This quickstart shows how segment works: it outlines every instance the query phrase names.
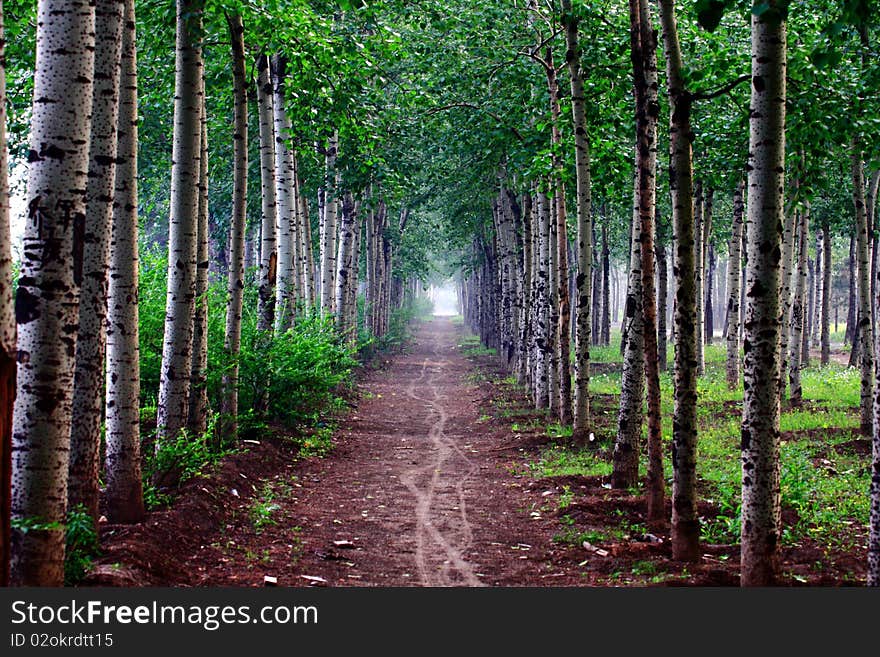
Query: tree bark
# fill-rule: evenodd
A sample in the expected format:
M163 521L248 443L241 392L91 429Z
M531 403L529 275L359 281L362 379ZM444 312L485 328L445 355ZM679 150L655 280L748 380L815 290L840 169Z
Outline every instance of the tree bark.
M238 422L239 357L241 344L243 295L244 291L244 235L247 217L248 141L248 118L244 31L242 16L236 15L226 15L232 48L233 97L234 105L233 130L233 194L229 236L230 263L227 281L227 299L224 347L224 353L228 367L223 377L223 394L221 408L222 429L219 438L233 441L237 438ZM265 226L261 232L262 248L270 249L273 241L265 242ZM261 273L266 260L261 250ZM261 328L266 334L269 330L267 325Z
M192 437L202 437L207 429L209 409L207 390L208 287L209 257L208 235L209 225L208 217L209 213L207 119L206 108L204 102L201 109L199 177L198 196L195 295L194 307L191 382L187 426ZM205 81L202 77L202 92L204 97Z
M560 319L558 292L558 238L557 207L555 192L551 191L548 196L549 232L549 265L548 278L549 320L547 333L548 355L548 407L552 415L559 418L560 388L560 355L557 331ZM495 297L491 297L487 301L492 302ZM548 184L553 182L549 179Z
M869 488L869 525L867 565L867 585L871 587L880 587L880 359L875 358L875 364L878 368L875 377L873 408L874 417L872 437L872 455L871 476ZM880 310L880 270L874 281L874 304L875 310ZM875 355L880 354L880 330L875 337L874 348ZM823 225L827 242L827 220ZM830 250L830 242L825 248L827 254ZM823 330L826 318L823 316ZM826 264L826 269L830 271L830 267ZM825 337L823 332L823 349ZM823 304L823 315L826 312Z
M64 3L42 0L37 4L36 65L32 113L27 190L28 209L25 224L20 278L16 296L18 387L14 408L11 513L13 520L30 524L28 529L15 528L12 532L11 585L16 586L62 586L63 574L69 448L80 286L82 282L87 180L94 68L95 28L94 6L86 3Z
M779 353L781 371L779 380L780 386L779 393L781 402L785 397L787 386L788 352L791 316L792 294L792 275L794 267L795 244L797 240L797 230L799 226L799 211L792 207L785 216L782 250L781 277L780 289L781 299L781 323ZM795 188L799 183L795 180Z
M293 174L293 154L288 142L290 135L290 124L285 107L285 92L286 60L281 54L271 57L270 72L273 88L273 107L275 146L276 222L276 299L275 306L276 332L281 333L287 330L292 326L294 312L294 269L293 265L294 249L294 239L292 227L294 217Z
M694 185L694 206L695 240L694 244L695 254L696 325L695 330L697 372L700 377L705 374L703 309L704 305L704 272L705 264L703 256L704 200L702 182L698 179Z
M848 265L848 308L844 342L848 342L851 346L850 356L848 364L849 367L856 367L858 363L859 351L859 343L856 337L858 299L856 291L857 285L856 230L850 236L850 241Z
M550 392L548 375L550 358L549 327L550 307L550 216L548 199L545 192L539 191L537 197L537 209L539 244L539 253L538 260L536 306L538 316L536 324L535 338L536 348L536 368L537 372L535 398L536 410L542 410L548 408L550 401Z
M880 186L880 169L876 169L871 175L868 181L865 196L866 215L869 229L871 264L870 281L872 286L871 291L872 300L874 293L873 282L876 278L880 248L880 226L878 226L875 214L877 197ZM877 330L876 311L872 303L872 344Z
M9 568L11 557L11 541L10 530L11 512L12 444L12 418L15 395L16 377L16 333L12 285L13 262L11 248L6 119L5 37L2 6L0 1L0 493L0 582L0 587L9 587Z
M614 488L632 488L638 483L639 444L642 431L645 384L643 313L641 242L642 225L639 210L639 180L637 176L635 182L633 216L630 243L630 267L625 308L625 338L617 437L614 445L611 484Z
M321 227L321 297L320 304L321 312L327 315L334 313L333 305L334 303L337 238L337 217L336 182L337 178L336 165L338 149L338 134L334 133L327 141L325 157L324 204Z
M94 83L83 255L83 275L80 293L79 328L77 337L71 423L68 486L68 509L84 508L97 528L99 517L99 477L102 411L104 394L108 268L114 185L116 172L122 25L124 8L121 0L97 0L95 7L95 58Z
M802 366L802 358L803 336L806 313L805 298L806 294L808 235L809 210L807 205L799 212L800 224L798 232L797 265L795 272L795 287L792 305L791 318L791 332L789 366L790 394L790 402L792 406L800 406L803 398L800 373Z
M592 218L590 158L590 145L587 133L586 106L578 40L579 20L573 13L571 0L563 0L563 20L566 30L566 61L569 70L572 112L575 136L576 195L577 221L577 248L575 366L573 427L573 439L576 444L587 444L590 425L589 383L590 377L590 352L592 321L591 317L592 271L592 237L593 233Z
M174 119L174 136L171 183L171 208L169 224L169 256L165 329L157 417L157 445L166 440L173 439L186 427L189 405L192 346L197 245L201 130L201 107L204 100L201 84L202 69L201 44L203 0L177 0L177 32Z
M568 285L568 252L567 215L565 195L565 187L562 174L563 163L557 147L554 151L553 161L554 177L552 186L553 192L555 231L555 260L553 284L555 288L554 310L555 320L552 330L555 331L554 340L555 379L558 396L556 403L557 415L563 425L572 425L572 402L569 330L570 316L570 303ZM546 58L548 65L546 70L550 99L552 122L551 132L553 144L561 148L562 140L560 130L561 111L559 101L559 84L553 64L552 49L548 48Z
M831 277L832 273L830 228L828 219L824 218L822 224L821 289L820 341L820 363L823 367L830 363L830 322L831 300Z
M675 290L674 327L675 335L674 376L673 449L672 453L673 487L671 540L674 560L697 561L701 556L699 546L700 527L696 501L697 384L696 367L697 357L696 266L693 184L691 109L693 99L684 82L681 51L676 22L674 0L660 0L660 6L670 105L670 165L669 176L673 210L673 221Z
M311 225L309 215L309 205L307 200L305 194L300 193L299 197L301 206L302 234L303 235L306 279L305 283L306 287L307 303L308 307L314 308L317 303L317 297L315 267L313 251ZM301 186L298 181L299 188Z
M713 290L715 283L715 279L717 263L714 246L709 243L707 257L705 297L704 310L704 342L707 346L713 344L714 332L714 309Z
M784 216L784 198L786 66L786 25L779 1L771 0L768 10L760 16L752 16L752 89L750 107L750 122L748 210L748 232L744 353L745 388L743 405L742 444L741 580L742 586L764 586L774 584L779 574L780 508L779 422L780 408L780 332L784 327L780 325L781 232Z
M658 239L655 245L655 254L657 285L658 361L659 371L664 372L668 369L667 346L667 322L668 270L666 250L664 245Z
M741 179L734 192L732 233L729 245L728 284L728 309L726 339L727 346L726 371L728 388L732 390L738 388L740 376L740 344L739 339L741 307L740 308L741 296L740 285L742 269L742 255L743 215L744 211L743 196L745 181Z
M335 296L336 294L335 307L337 332L345 339L350 339L350 332L352 328L348 322L350 314L347 303L349 299L348 286L353 275L355 231L356 223L358 219L356 205L351 192L346 192L343 197L342 206L342 220L340 224L338 244L337 269L335 277L336 287Z
M663 475L662 442L655 281L655 246L657 123L659 114L656 48L656 33L653 28L647 0L630 0L631 57L633 65L636 129L636 189L635 220L639 225L639 245L642 328L642 353L648 409L648 460L646 490L648 523L656 523L662 520L665 512L665 483ZM641 399L637 403L641 412Z
M872 398L874 369L873 362L870 287L869 227L865 203L865 185L861 153L854 141L851 154L851 167L855 216L857 252L857 283L858 305L857 329L853 342L859 344L861 381L860 386L860 430L863 436L873 436L873 419Z
M531 363L533 352L531 348L532 316L531 310L534 303L532 293L533 219L531 195L527 193L522 196L522 210L521 214L523 245L520 255L520 275L522 295L522 311L520 315L519 332L519 346L521 354L518 364L517 377L518 383L527 390L532 391L532 372Z
M714 191L711 187L705 192L703 211L702 234L702 252L701 259L705 278L702 297L702 306L704 328L703 333L703 342L707 345L712 344L714 328L712 315L713 311L712 290L714 284L715 264L716 266L714 250L710 240L712 224ZM705 370L705 355L703 365Z
M299 157L295 151L293 155L294 165L294 231L296 238L294 246L295 269L297 277L296 284L298 306L302 306L303 309L308 309L312 302L310 290L310 280L309 261L307 251L309 247L307 239L305 200L301 182Z
M261 244L259 270L258 312L257 327L259 332L268 333L273 329L275 318L275 290L277 267L276 235L277 211L275 184L275 153L272 85L270 80L268 55L261 55L257 62L257 92L259 124L261 188Z
M118 144L109 269L107 332L107 373L105 434L106 444L104 497L108 520L115 523L138 523L144 516L143 488L141 476L139 343L138 310L138 274L137 159L138 129L135 0L125 0L117 140Z
M611 315L610 309L612 301L610 294L610 251L608 241L607 223L603 223L602 228L602 306L601 329L601 344L607 347L610 343L610 337Z

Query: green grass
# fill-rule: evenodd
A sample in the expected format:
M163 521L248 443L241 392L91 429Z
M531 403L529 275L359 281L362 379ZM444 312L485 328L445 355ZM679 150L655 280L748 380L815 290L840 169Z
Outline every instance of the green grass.
M571 475L579 475L590 476L611 474L611 464L602 458L593 450L588 448L574 449L561 444L556 444L551 447L544 449L538 461L529 466L531 473L537 478Z
M780 457L782 504L792 522L784 528L783 544L792 545L805 538L813 538L823 544L844 547L859 539L857 530L868 523L868 505L869 469L867 459L834 447L858 438L859 372L833 363L824 367L815 366L803 370L804 404L802 408L784 409L779 422L784 436ZM742 385L733 390L728 389L724 370L725 350L724 345L709 345L706 350L706 374L698 379L698 450L697 471L701 498L716 505L717 517L703 519L702 540L714 543L736 543L739 539L739 514L741 499L741 475L740 452ZM562 440L542 451L537 461L530 465L530 473L536 477L575 475L608 475L611 471L610 454L592 449L578 449L564 444L567 426L551 425L547 434ZM671 486L671 448L673 397L673 383L671 373L661 374L662 424L667 482ZM620 371L604 371L591 376L591 394L620 397ZM618 347L613 346L590 349L597 363L620 361Z
M492 348L488 348L483 346L478 336L470 335L465 335L461 340L458 346L464 356L470 358L485 356L495 356L497 352Z

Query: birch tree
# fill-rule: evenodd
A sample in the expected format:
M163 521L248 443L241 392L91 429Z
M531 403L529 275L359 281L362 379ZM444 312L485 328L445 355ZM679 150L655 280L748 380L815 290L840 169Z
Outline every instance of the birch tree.
M233 125L233 205L229 236L230 261L227 283L227 300L224 351L229 367L223 378L223 397L221 413L223 423L221 437L233 440L237 437L239 366L238 362L241 344L243 294L244 290L244 236L246 221L248 158L248 126L244 30L242 16L237 14L226 16L232 47L234 118ZM261 270L265 260L261 257Z
M751 63L752 83L750 109L747 266L745 284L747 291L744 324L744 366L745 388L743 405L742 442L741 582L744 587L774 584L779 572L780 511L779 426L780 403L778 391L780 387L780 276L784 199L786 67L786 27L785 4L770 0L765 10L751 19Z
M160 442L175 437L186 427L189 405L193 325L198 228L201 136L201 110L203 104L201 45L203 0L177 0L177 12L173 150L171 180L171 207L169 223L169 259L165 326L157 418L157 437Z
M258 331L269 332L274 325L275 307L275 290L277 266L276 235L277 214L275 172L274 114L272 88L269 72L269 58L262 54L257 61L257 93L259 125L261 188L261 241L259 273L258 312Z
M820 362L824 367L830 363L830 329L832 266L831 257L831 237L829 221L826 216L822 223L822 277L820 336Z
M288 143L290 136L290 123L285 107L285 91L286 61L282 55L276 55L271 58L270 68L273 90L273 99L275 146L276 222L276 301L275 305L276 321L276 332L283 332L291 327L294 313L293 295L294 277L293 261L294 249L294 240L292 225L294 216L293 173L292 151Z
M0 587L9 586L10 542L10 521L12 446L12 417L15 394L16 368L16 336L12 286L12 259L11 246L6 124L7 115L6 104L5 42L2 1L0 1L0 490L2 494L0 502Z
M350 299L349 288L350 284L355 277L354 269L355 263L354 253L356 224L358 220L356 203L351 192L346 192L343 197L342 208L342 219L339 232L337 263L335 300L336 322L337 329L340 335L347 339L351 337L349 333L353 327L349 324L350 314L349 303Z
M576 316L573 439L582 444L587 442L590 424L589 382L590 378L590 352L592 321L591 315L592 251L592 219L589 139L587 131L584 85L580 64L579 37L579 19L573 12L571 0L563 0L563 20L566 30L566 61L569 71L572 110L575 138L576 197L577 219L577 267L575 312Z
M694 364L697 360L696 328L698 321L696 310L695 259L693 203L693 170L691 137L691 110L693 98L685 83L681 50L675 14L675 0L660 0L660 13L666 62L667 82L670 110L670 154L669 177L673 214L675 290L674 331L675 339L674 375L673 447L672 457L673 477L671 539L674 559L692 562L700 558L699 543L700 528L696 502L697 380Z
M332 314L334 310L337 239L337 226L338 204L336 197L337 178L336 165L338 150L338 134L334 133L327 141L325 152L324 203L322 216L320 241L321 285L320 309L323 314Z
M82 283L87 179L94 69L95 27L94 6L87 3L41 0L37 6L36 58L27 186L27 216L24 229L21 274L16 298L18 386L14 409L11 513L13 518L11 584L22 586L59 586L63 583L64 541L71 414L80 288Z
M805 302L806 298L808 237L809 206L805 205L799 213L800 223L798 232L797 259L797 265L795 271L795 287L792 305L791 322L790 357L789 356L790 403L794 406L799 406L803 398L803 391L801 385L801 380L803 336L807 309Z
M72 509L82 505L97 526L99 515L99 473L106 331L108 265L117 155L117 137L123 8L122 0L97 0L95 11L95 63L89 162L83 254L83 277L80 295L79 327L76 350L69 461L68 506Z
M869 229L865 201L865 186L862 156L854 142L851 152L851 172L853 189L852 193L855 215L857 270L857 283L858 307L856 332L854 336L854 344L859 344L860 389L860 431L865 437L873 434L872 400L874 369L873 364L872 333L870 293L870 274Z
M641 273L643 356L648 412L648 464L646 493L648 522L661 522L665 513L665 481L663 473L662 439L655 285L654 240L655 236L656 192L657 124L659 113L656 49L657 41L647 0L630 0L632 58L634 73L634 92L636 100L636 156L637 220L639 224L639 253Z
M189 404L187 427L193 436L202 436L207 430L209 407L207 391L208 321L208 275L209 263L208 226L209 206L208 171L208 141L206 108L203 100L201 109L200 128L199 171L196 244L196 268L194 293L193 334ZM205 81L202 77L202 97L205 97Z
M726 340L727 349L726 364L726 374L728 387L732 390L738 386L740 377L740 346L739 337L740 315L740 295L741 265L742 256L741 252L743 228L743 216L744 208L743 201L744 179L738 183L734 193L733 206L733 218L732 231L729 246L728 283L728 295L727 310L728 314Z
M140 393L138 303L138 272L137 161L138 127L135 0L126 0L122 38L120 89L117 140L117 158L109 269L107 335L106 436L105 476L106 486L104 494L108 520L112 522L131 523L140 521L144 514L140 450Z
M638 483L639 447L644 417L643 408L645 384L644 365L643 298L642 292L641 235L642 227L639 214L639 200L638 179L636 177L631 227L629 279L625 304L624 328L625 334L624 354L617 436L614 446L611 483L614 488L630 488Z

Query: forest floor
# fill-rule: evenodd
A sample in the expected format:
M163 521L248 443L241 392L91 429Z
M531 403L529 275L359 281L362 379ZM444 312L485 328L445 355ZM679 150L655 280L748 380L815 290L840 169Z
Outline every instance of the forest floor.
M535 465L543 450L559 440L548 434L546 417L534 413L491 354L462 349L463 329L451 319L439 318L418 324L414 341L402 352L359 376L350 411L341 419L328 455L303 457L289 441L269 434L222 460L210 473L186 482L170 509L151 512L143 523L131 526L101 525L101 553L83 584L134 586L262 586L269 576L280 586L558 586L738 585L738 545L705 543L699 564L672 562L666 526L646 528L641 492L611 490L606 476L569 475L542 477ZM836 585L857 583L864 570L864 555L803 541L783 551L784 584ZM613 423L616 400L597 394L593 410L602 423ZM720 513L707 502L699 509L706 518Z

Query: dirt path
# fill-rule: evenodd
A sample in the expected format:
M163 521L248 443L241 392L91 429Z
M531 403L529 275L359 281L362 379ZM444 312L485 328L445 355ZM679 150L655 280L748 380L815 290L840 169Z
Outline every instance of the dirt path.
M738 545L706 545L699 565L672 562L667 526L647 530L642 496L611 489L607 477L566 474L536 479L528 467L560 446L546 431L548 418L534 413L521 393L504 383L495 358L462 356L460 329L449 320L438 319L419 325L415 342L407 350L359 378L357 401L335 432L332 451L324 457L302 457L296 446L268 434L248 442L248 449L224 458L209 476L188 480L171 508L150 513L144 522L134 526L101 525L101 555L84 584L115 586L262 586L269 576L280 586L640 586L648 584L725 586L738 584ZM864 554L831 554L820 546L804 541L784 550L783 559L793 585L851 583L864 569ZM594 428L606 450L613 443L617 398L598 394L593 398ZM701 515L711 516L719 512L707 502L701 502Z
M289 515L301 529L302 548L297 559L281 570L281 578L311 576L344 585L474 586L527 583L543 573L532 561L545 559L550 545L528 511L521 477L513 473L503 454L510 437L486 431L480 415L484 392L468 378L474 367L459 353L460 330L449 320L438 319L421 325L415 341L406 354L396 356L386 369L371 373L360 383L361 397L358 408L339 428L335 450L327 458L303 463L297 468L303 487L288 507ZM266 569L278 571L278 563L270 563Z
M535 440L546 441L546 436L510 434L510 421L494 422L486 413L496 407L497 387L490 384L460 352L461 329L446 318L419 324L415 341L405 351L359 379L357 403L335 432L333 450L324 457L297 458L296 450L274 439L254 440L247 451L226 458L211 476L189 481L170 510L151 513L145 522L134 526L102 526L102 554L86 583L107 585L262 586L266 575L276 578L279 586L501 586L586 584L585 575L552 539L560 530L554 499L563 489L523 475L524 463L535 457Z

